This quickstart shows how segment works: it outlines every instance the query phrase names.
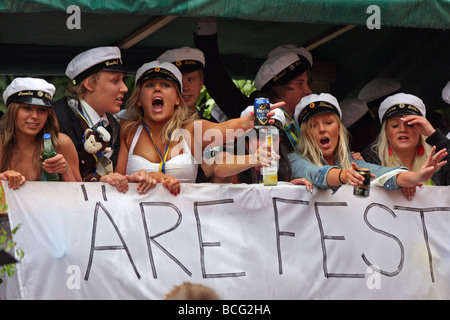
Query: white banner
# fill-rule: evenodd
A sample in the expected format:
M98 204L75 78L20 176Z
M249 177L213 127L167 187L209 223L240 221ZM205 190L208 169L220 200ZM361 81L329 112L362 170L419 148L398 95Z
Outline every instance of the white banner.
M103 183L28 182L18 190L5 189L11 227L22 224L15 236L17 246L25 251L24 259L17 265L21 297L35 299L162 299L175 286L184 282L199 283L212 288L224 299L450 299L450 187L420 187L414 200L408 200L398 191L387 191L373 186L369 198L354 197L350 186L341 187L334 195L330 190L315 190L311 194L302 186L283 184L273 187L258 185L182 184L180 196L173 196L160 184L146 195L139 195L133 183L126 194L118 193L115 188Z

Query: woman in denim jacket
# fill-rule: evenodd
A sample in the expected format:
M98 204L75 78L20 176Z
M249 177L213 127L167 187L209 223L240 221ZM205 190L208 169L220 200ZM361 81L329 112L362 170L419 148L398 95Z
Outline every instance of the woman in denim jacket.
M295 118L300 126L301 136L297 152L289 154L292 171L292 179L303 177L311 181L316 188L323 189L335 189L344 184L355 186L363 183L364 179L356 170L360 167L371 169L372 178L376 178L371 184L381 186L388 190L394 190L404 186L416 185L428 180L436 170L445 165L447 161L441 161L447 154L445 148L436 153L436 147L432 148L425 164L418 171L410 171L405 167L384 167L353 159L348 148L348 133L340 121L342 114L336 98L329 94L323 93L319 95L313 94L303 98L297 106L295 112Z

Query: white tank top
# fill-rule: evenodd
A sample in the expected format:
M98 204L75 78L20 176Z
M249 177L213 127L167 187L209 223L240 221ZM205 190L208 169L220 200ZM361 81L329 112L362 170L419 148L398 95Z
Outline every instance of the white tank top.
M183 154L178 155L165 162L165 174L175 177L182 182L191 183L195 183L198 169L198 164L196 164L188 146L183 138ZM159 172L160 163L153 163L141 156L132 154L142 131L143 127L140 124L134 136L129 150L127 163L126 174L130 175L144 169L149 172Z

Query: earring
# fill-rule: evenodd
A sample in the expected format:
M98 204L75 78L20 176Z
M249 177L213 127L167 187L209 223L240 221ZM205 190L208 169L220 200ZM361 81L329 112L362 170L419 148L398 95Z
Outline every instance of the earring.
M424 147L421 143L417 148L417 154L420 156L424 155L425 151Z
M391 156L393 155L393 151L391 147L389 145L388 148L388 155Z

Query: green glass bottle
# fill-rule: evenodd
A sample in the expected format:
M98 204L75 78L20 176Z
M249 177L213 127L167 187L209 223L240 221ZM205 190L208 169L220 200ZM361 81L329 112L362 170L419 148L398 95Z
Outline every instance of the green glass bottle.
M42 157L43 161L44 161L57 155L58 154L54 151L51 139L51 135L49 133L45 133L43 137L44 139L44 150L42 154ZM49 173L44 170L44 181L60 181L60 177L58 173Z

